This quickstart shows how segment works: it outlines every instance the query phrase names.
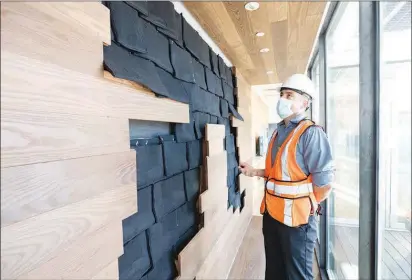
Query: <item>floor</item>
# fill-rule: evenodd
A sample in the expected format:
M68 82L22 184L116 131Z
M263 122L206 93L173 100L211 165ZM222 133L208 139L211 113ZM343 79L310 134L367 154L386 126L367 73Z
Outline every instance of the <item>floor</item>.
M382 279L411 279L411 233L407 231L402 231L386 230L384 234L383 253ZM335 262L335 267L334 271L337 275L337 279L357 279L358 249L358 227L342 226L334 226L335 233L331 232L331 236L335 236L334 243L328 244L332 250Z
M239 249L238 253L234 262L228 279L264 279L265 263L265 258L263 241L262 228L262 217L257 216L253 216L250 223L248 230L245 235L243 242ZM314 263L314 275L316 280L320 280L319 272L316 261Z

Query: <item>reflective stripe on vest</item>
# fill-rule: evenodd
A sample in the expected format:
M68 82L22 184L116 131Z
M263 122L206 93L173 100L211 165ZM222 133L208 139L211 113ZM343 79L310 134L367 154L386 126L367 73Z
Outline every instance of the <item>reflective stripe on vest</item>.
M271 190L273 191L275 195L280 195L278 196L285 195L291 195L296 196L307 195L312 192L313 192L313 188L312 183L306 183L299 185L295 186L291 186L279 185L269 181L266 186L267 190Z
M272 151L277 135L276 131L270 142L266 159L265 175L266 179L265 190L265 194L261 206L261 214L266 211L275 219L289 226L294 227L307 223L310 215L313 213L317 206L313 191L312 178L304 173L299 166L296 159L297 146L299 139L306 129L314 124L308 120L303 120L298 125L288 136L278 151L273 165L271 159Z

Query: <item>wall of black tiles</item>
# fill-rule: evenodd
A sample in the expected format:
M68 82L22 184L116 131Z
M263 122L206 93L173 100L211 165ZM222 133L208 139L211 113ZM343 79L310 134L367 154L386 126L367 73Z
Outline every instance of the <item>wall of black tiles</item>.
M238 156L235 147L235 141L229 119L230 114L242 120L236 109L235 96L236 80L230 68L226 66L221 57L215 54L195 30L175 11L172 3L167 1L103 2L111 11L112 44L104 48L104 68L116 77L137 82L149 88L160 98L168 98L188 104L190 111L190 124L162 124L134 121L130 122L131 147L136 150L137 170L138 212L123 221L124 254L119 258L119 279L173 279L177 274L174 261L180 251L191 240L198 230L200 221L196 204L200 190L200 166L202 162L202 142L206 123L224 124L226 129L225 147L228 154L228 207L242 207L243 198L237 185L238 167ZM143 128L146 133L142 133L138 128Z

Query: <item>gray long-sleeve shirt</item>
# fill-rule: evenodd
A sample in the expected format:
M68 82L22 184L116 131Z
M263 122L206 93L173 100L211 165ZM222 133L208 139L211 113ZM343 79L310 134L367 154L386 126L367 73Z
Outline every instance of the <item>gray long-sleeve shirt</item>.
M298 142L297 147L296 159L299 166L306 175L312 174L313 184L320 187L330 184L334 179L334 167L332 153L329 141L324 131L320 127L312 126L303 133ZM271 160L273 165L279 148L283 143L287 137L305 116L302 114L291 120L287 127L283 121L277 125L277 136L271 152Z

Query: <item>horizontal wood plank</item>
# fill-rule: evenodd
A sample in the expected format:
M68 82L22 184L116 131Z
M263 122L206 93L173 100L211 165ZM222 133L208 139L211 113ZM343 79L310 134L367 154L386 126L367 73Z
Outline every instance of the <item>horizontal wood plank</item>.
M4 51L11 51L26 57L37 59L54 64L89 75L96 76L102 76L103 49L102 38L105 42L110 43L110 17L108 9L100 3L60 3L44 2L40 3L14 2L15 3L6 2L1 5L2 60Z
M117 258L115 260L99 272L98 274L94 275L92 279L97 280L117 280L119 277L118 261Z
M148 94L147 91L137 89L105 79L102 73L101 77L92 77L37 60L27 58L2 50L1 69L1 109L13 111L59 113L75 114L87 116L96 116L180 123L189 123L189 105L162 98L158 98Z
M80 280L92 278L96 273L101 271L115 259L123 254L123 239L122 224L120 220L117 220L97 230L88 236L81 238L66 250L59 253L56 257L25 275L18 279L48 279L52 280L57 279L76 279Z
M1 170L1 225L2 227L40 214L73 203L96 196L114 188L136 184L136 152L133 150L126 152L67 160L5 168Z
M61 113L20 111L6 109L2 109L1 114L1 132L2 136L1 143L1 168L6 167L45 162L97 155L124 152L130 150L129 137L129 128L127 119L117 119L105 117L88 117L72 114L68 114L63 111Z
M13 279L25 274L51 260L63 251L68 249L78 239L89 235L95 232L102 227L113 221L120 221L131 215L137 211L137 193L136 184L113 189L98 196L51 211L45 213L5 227L1 228L1 241L2 277L5 279Z
M225 127L224 125L208 124L206 126L206 141L209 141L213 139L224 139L225 137Z

